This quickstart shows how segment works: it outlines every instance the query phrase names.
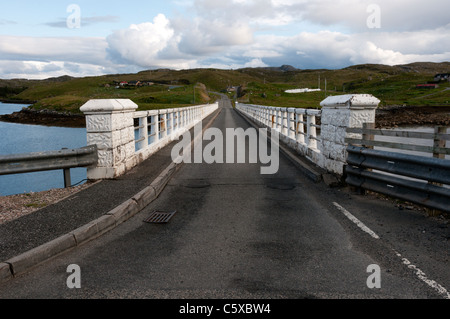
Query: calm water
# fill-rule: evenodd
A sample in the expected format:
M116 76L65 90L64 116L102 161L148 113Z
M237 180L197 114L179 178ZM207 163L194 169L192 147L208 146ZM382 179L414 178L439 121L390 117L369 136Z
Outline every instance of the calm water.
M16 124L3 122L0 121L0 156L4 155L57 150L64 148L78 148L86 146L86 129L82 128L66 128L31 125ZM16 194L43 191L55 188L64 188L64 183L62 170L56 171L40 172L32 173L0 176L0 196L4 196ZM86 179L86 168L71 169L72 184L75 184ZM20 110L26 105L8 104L0 103L0 114L9 114Z

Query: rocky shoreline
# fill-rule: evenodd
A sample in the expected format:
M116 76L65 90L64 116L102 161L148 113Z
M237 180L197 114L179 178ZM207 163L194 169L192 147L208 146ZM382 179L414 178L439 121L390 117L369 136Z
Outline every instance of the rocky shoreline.
M68 127L75 128L82 128L86 127L85 115L79 114L75 114L68 112L59 112L51 110L36 110L28 108L23 108L21 111L6 115L0 115L0 121L22 124L28 124L50 126Z

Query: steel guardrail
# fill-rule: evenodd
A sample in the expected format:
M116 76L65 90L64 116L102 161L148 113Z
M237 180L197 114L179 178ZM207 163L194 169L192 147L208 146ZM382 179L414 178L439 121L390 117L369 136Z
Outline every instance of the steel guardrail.
M351 145L347 149L348 154L347 165L345 171L347 184L351 185L364 190L369 190L417 204L433 209L450 212L450 188L446 187L450 184L450 161L445 159L433 158L375 150Z
M89 146L77 149L64 149L57 151L38 152L22 154L16 154L0 156L0 175L4 175L19 174L64 169L65 187L70 187L70 168L87 167L98 164L98 154L97 145Z

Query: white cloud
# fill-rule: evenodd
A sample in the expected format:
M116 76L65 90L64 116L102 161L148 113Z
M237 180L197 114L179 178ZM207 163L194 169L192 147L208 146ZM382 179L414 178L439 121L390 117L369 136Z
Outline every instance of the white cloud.
M51 77L57 77L65 75L78 76L76 77L99 75L107 73L111 73L115 70L100 65L73 63L68 63L57 61L46 62L34 61L28 61L0 60L0 74L2 78L10 78L44 79Z
M430 0L426 3L418 0L325 0L319 1L301 0L176 0L187 14L170 17L160 14L146 22L115 31L105 38L58 37L50 38L19 37L0 35L0 78L15 75L43 77L57 74L84 75L104 73L133 72L148 68L166 67L180 69L204 67L235 68L254 66L278 66L286 63L301 68L339 68L361 63L401 64L419 61L441 62L450 59L450 24L448 18L450 7L448 0ZM371 29L367 28L368 4L376 3L381 8L381 29ZM103 22L116 20L111 16L98 17Z
M217 20L202 19L198 18L193 21L178 20L176 25L178 34L180 35L180 39L178 49L184 54L199 56L212 54L229 49L230 47L250 44L253 40L253 32L247 24L239 22L229 22L216 19Z
M0 57L5 60L8 59L13 60L30 61L34 60L39 61L71 61L83 63L101 64L104 60L105 56L106 43L104 39L98 38L78 38L74 37L68 38L48 38L5 36L0 35Z
M308 21L325 26L333 26L340 25L349 27L352 32L360 32L367 29L367 20L371 14L366 11L369 5L376 4L381 10L381 31L385 32L390 31L411 31L427 29L434 29L446 25L450 22L448 17L448 13L450 9L450 2L446 0L430 0L425 2L420 0L353 0L323 0L319 1L301 1L297 4L291 3L290 5L282 6L280 9L290 8L290 12Z
M257 58L258 59L253 59L249 62L245 63L244 67L249 68L265 67L269 66L268 65L264 63L261 59Z
M152 22L131 25L128 29L120 30L115 32L107 38L110 52L115 56L127 62L145 67L158 65L159 53L167 47L170 41L174 40L174 31L170 24L170 22L163 14L159 14Z

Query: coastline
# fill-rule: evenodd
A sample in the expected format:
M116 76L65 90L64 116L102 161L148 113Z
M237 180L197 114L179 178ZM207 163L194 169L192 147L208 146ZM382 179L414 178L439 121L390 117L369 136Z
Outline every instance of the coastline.
M54 126L74 128L85 128L86 126L85 116L81 114L75 114L68 112L60 112L49 110L35 110L28 108L23 108L21 111L10 114L0 116L0 121L12 123L23 124L39 125L48 126Z
M37 101L26 100L8 99L0 99L0 103L17 104L35 104L36 102Z
M377 109L376 118L376 128L392 128L410 126L450 126L450 105L444 105L440 106L389 106ZM27 124L49 126L55 126L75 128L86 128L85 116L82 114L75 114L68 112L61 112L50 110L34 110L29 108L25 108L21 111L6 115L0 115L0 121L21 124Z

